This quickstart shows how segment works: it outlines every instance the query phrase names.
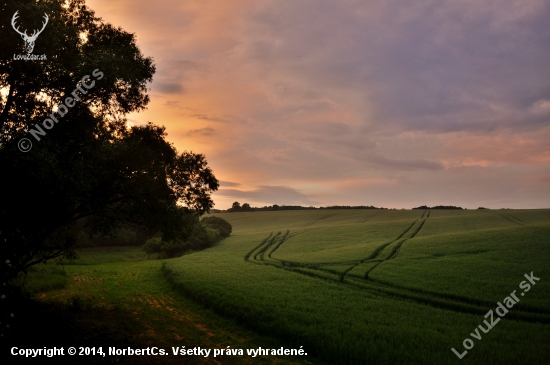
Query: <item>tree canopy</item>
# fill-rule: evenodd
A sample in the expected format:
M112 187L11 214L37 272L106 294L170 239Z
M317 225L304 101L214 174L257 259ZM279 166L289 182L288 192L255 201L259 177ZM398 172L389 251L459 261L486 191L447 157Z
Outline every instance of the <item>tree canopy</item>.
M3 35L0 39L0 237L0 268L4 279L12 278L34 264L57 257L72 254L76 241L75 222L84 218L93 233L108 234L122 224L132 224L146 229L152 233L162 232L163 240L184 239L190 235L201 214L214 207L210 195L219 185L204 156L190 152L179 153L171 143L167 142L165 128L151 124L128 127L125 114L144 109L148 103L147 86L156 70L152 59L142 55L136 44L135 35L106 23L85 5L83 0L48 0L44 1L10 0L1 5L0 20L3 25ZM34 54L46 54L46 60L32 61L15 60L13 55L24 51L21 36L7 26L16 10L20 16L17 20L25 28L39 27L45 12L49 18L48 24L35 43ZM38 141L30 138L34 143L30 151L22 152L18 147L19 141L41 126L47 129ZM48 129L47 118L54 121ZM100 72L104 76L92 78Z

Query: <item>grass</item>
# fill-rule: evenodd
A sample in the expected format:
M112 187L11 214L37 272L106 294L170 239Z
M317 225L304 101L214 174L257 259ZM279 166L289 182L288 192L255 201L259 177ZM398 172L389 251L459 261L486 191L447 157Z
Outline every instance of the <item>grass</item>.
M161 270L162 260L148 260L140 248L92 248L81 250L79 259L69 263L41 265L29 273L24 284L36 300L24 303L17 314L19 321L13 324L17 331L9 344L34 344L38 347L51 346L102 346L104 352L109 346L140 348L156 346L171 352L172 347L197 347L216 349L231 347L235 349L280 348L284 343L269 336L262 336L243 328L230 319L226 319L198 304L174 289L166 280ZM225 364L311 364L305 357L275 356L259 356L255 357L223 356L213 360L212 355L208 358L196 356L185 356L185 364L208 364L221 360ZM139 357L109 356L105 358L82 356L78 358L79 363L180 364L183 357L169 355L161 358L151 356Z
M265 356L257 358L234 356L212 359L185 357L187 363L260 364L446 364L460 361L450 348L463 352L463 339L471 338L475 345L459 363L464 364L546 364L550 350L550 272L549 263L550 210L451 211L445 210L383 211L346 210L296 211L218 214L233 225L233 235L212 248L162 262L146 255L138 248L86 249L75 262L64 262L62 266L41 265L27 276L26 286L39 300L27 305L36 307L22 312L33 313L19 323L33 325L33 330L19 337L45 347L45 338L90 346L156 346L169 349L173 346L200 346L204 348L298 348L302 345L308 355L303 357ZM515 290L520 295L519 285L531 271L540 279L489 333L481 332L481 340L470 336L485 319L484 315ZM181 357L167 356L159 358L112 358L107 361L122 363L181 363ZM98 363L96 359L83 357L81 363Z
M156 258L156 255L150 255L145 253L142 248L134 247L89 247L91 248L86 248L80 251L80 254L78 259L70 261L63 261L62 264L71 265L93 265L114 262L133 262L144 261Z
M341 210L333 211L271 212L221 214L233 225L235 234L211 249L167 262L164 272L168 279L182 292L222 315L233 318L260 333L268 333L304 346L308 352L326 361L340 364L395 363L419 364L448 363L459 360L450 348L462 349L462 343L483 320L485 314L518 287L526 272L542 278L490 333L484 335L461 361L466 364L500 364L507 363L540 364L546 363L550 348L547 339L550 334L550 285L543 279L550 277L549 260L550 215L548 211L398 211L366 212Z

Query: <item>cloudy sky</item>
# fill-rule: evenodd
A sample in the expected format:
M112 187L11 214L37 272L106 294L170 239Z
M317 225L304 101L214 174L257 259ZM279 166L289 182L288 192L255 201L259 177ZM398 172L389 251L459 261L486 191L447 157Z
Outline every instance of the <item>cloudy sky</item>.
M369 205L407 209L419 205L456 205L468 208L550 208L550 0L370 0L276 0L87 0L87 4L104 20L135 34L142 53L153 58L157 68L150 92L151 102L147 111L127 116L132 124L143 124L149 121L166 126L169 140L180 150L190 150L204 154L222 186L214 195L216 208L227 209L234 200L254 206L293 204L320 206L335 205Z

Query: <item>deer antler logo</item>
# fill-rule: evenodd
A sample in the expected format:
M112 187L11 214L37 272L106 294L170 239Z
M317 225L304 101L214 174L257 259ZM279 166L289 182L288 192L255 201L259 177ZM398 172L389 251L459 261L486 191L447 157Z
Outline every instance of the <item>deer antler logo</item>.
M36 39L42 32L45 28L47 24L49 19L48 15L44 12L44 20L43 25L41 30L35 30L31 36L27 35L27 29L25 32L21 32L17 26L16 28L16 21L18 17L18 11L16 11L12 18L11 24L14 30L19 34L20 34L25 43L25 48L26 52L30 55L33 51Z

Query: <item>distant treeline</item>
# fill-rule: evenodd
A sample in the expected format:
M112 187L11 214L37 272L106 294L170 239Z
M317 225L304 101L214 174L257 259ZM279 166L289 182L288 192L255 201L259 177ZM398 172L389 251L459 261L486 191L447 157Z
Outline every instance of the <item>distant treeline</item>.
M453 209L460 210L464 209L462 207L452 206L444 206L440 205L432 207L429 207L425 205L417 207L411 209L416 209L420 210L431 209Z
M372 206L335 206L319 207L319 208L311 206L307 207L298 205L276 205L260 207L252 207L247 203L242 204L242 205L238 202L234 202L231 208L224 211L227 212L242 212L265 211L272 211L295 210L306 210L329 209L389 209L387 208L379 208Z
M326 207L321 207L318 209L389 209L387 208L381 207L379 208L372 206L330 206Z

